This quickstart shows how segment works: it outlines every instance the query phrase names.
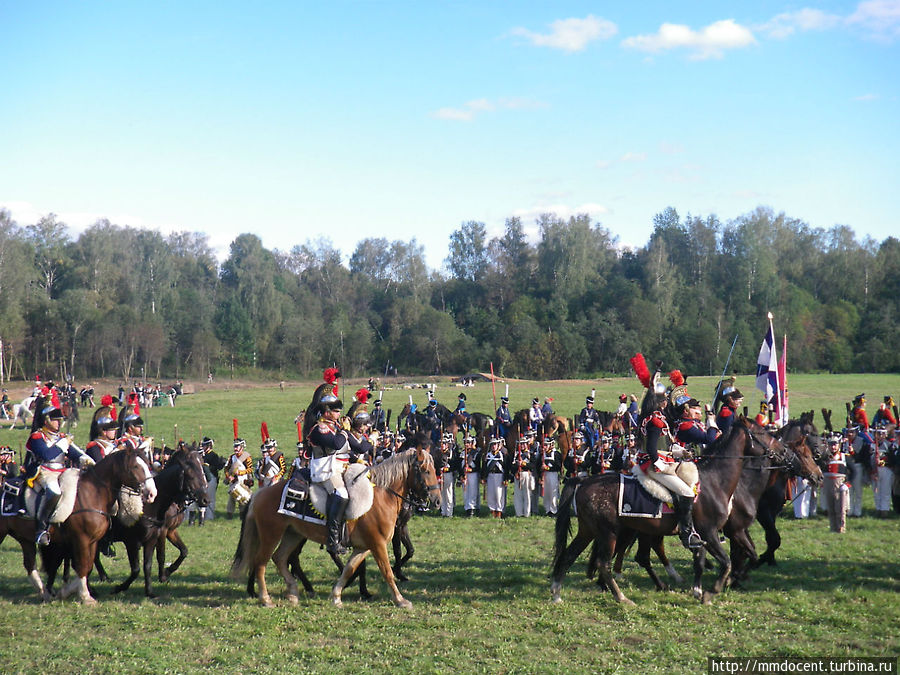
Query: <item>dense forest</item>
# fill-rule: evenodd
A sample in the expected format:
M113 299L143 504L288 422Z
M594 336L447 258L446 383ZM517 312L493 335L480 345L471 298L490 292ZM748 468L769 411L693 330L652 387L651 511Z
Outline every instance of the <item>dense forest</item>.
M483 222L464 222L450 237L444 270L429 270L418 242L372 238L359 242L348 258L327 238L296 245L289 251L267 250L255 234L238 235L221 265L203 233L180 233L169 235L98 221L75 239L52 213L33 224L20 225L0 209L0 329L5 377L97 376L158 379L214 373L305 375L321 372L323 364L339 364L348 376L375 375L393 367L402 375L484 371L492 361L497 372L509 377L556 378L629 372L628 358L637 350L693 375L721 372L733 338L739 335L731 365L736 371L752 372L769 311L774 313L776 334L788 334L790 371L900 372L900 240L859 240L847 225L823 230L763 207L724 224L715 217L681 216L670 207L654 218L654 230L645 246L634 250L621 247L609 231L585 215L562 219L550 213L538 218L538 241L530 241L519 218L508 218L501 237L488 238Z

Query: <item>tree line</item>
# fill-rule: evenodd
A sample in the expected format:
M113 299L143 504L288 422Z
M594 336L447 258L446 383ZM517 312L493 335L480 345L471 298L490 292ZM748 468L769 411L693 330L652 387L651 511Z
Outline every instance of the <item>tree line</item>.
M98 221L74 239L53 213L23 227L0 209L0 336L5 377L109 377L158 379L215 373L311 375L334 362L350 377L390 372L427 375L484 371L490 361L504 377L555 378L628 373L628 358L637 351L691 374L720 373L735 334L739 337L729 369L753 372L768 310L776 316L776 333L788 335L791 372L900 372L900 240L858 240L850 226L818 228L763 207L723 224L717 217L681 216L671 207L654 216L654 230L644 247L623 248L610 231L583 214L564 219L548 213L537 219L538 240L530 240L519 217L507 218L502 235L489 239L484 222L467 221L451 234L444 270L429 270L419 242L370 238L358 242L348 262L329 239L311 240L285 251L266 249L256 234L241 234L231 244L228 258L219 264L205 234L184 232L167 235Z

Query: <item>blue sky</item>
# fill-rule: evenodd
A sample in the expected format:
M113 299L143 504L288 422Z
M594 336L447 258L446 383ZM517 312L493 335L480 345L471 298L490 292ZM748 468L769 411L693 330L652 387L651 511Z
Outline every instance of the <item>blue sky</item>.
M652 216L667 207L727 221L764 204L820 228L842 223L878 240L898 233L900 140L900 0L853 2L643 2L639 3L421 2L0 2L0 203L23 226L52 211L76 233L103 216L122 226L206 232L221 254L239 232L257 232L267 247L285 249L325 236L348 256L362 237L418 238L433 268L443 264L450 233L466 220L482 220L497 235L510 215L519 215L529 227L540 212L589 213L628 245L643 245L652 229Z

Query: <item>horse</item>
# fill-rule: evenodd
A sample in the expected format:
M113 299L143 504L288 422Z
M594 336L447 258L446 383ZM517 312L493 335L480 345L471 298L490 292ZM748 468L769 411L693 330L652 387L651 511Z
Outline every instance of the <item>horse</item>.
M596 539L598 546L598 569L601 580L619 602L633 604L620 590L610 571L610 561L616 549L617 540L623 531L633 529L645 534L660 535L674 533L676 522L673 514L665 514L660 518L637 518L618 515L617 506L619 476L615 472L583 478L576 478L566 481L557 517L552 572L551 594L553 602L560 602L562 581L568 569L584 549ZM717 441L697 463L702 488L693 508L694 526L707 544L694 552L694 595L706 603L723 589L731 569L730 559L718 540L718 531L727 521L729 503L739 481L745 458L768 456L777 440L764 432L752 432L743 416L734 425L728 438ZM700 582L707 550L720 563L720 572L711 591L703 592ZM566 545L571 526L571 508L574 502L577 508L578 532L570 544Z
M751 566L755 567L757 562L756 550L749 532L749 527L757 516L759 504L762 496L770 484L770 478L767 471L783 474L803 477L820 486L823 481L823 474L820 468L816 465L807 435L800 435L796 439L784 441L784 445L791 451L784 454L784 461L774 467L759 467L748 461L745 465L741 481L733 496L732 509L723 531L731 542L732 584L746 577L748 560Z
M432 507L440 503L440 492L427 437L421 434L405 442L397 454L371 469L375 485L373 507L355 521L347 523L353 551L332 591L331 598L336 607L342 604L341 593L351 576L370 551L391 591L393 601L398 607L411 608L412 604L399 593L387 555L387 542L392 536L402 504L409 498L427 500ZM299 602L297 585L286 564L286 559L304 537L324 544L327 536L325 527L279 514L277 510L284 485L283 481L255 492L243 516L241 533L230 574L237 579L244 571L248 571L248 592L251 587L250 575L255 575L261 604L268 607L274 606L266 586L265 569L270 558L274 561L287 586L287 596L290 603L295 605Z
M756 515L757 520L764 530L767 549L750 564L755 568L763 564L776 565L775 552L780 546L781 538L776 525L776 520L787 500L788 486L788 475L781 471L772 473L770 482L760 499ZM783 427L776 432L776 436L786 442L795 440L802 436L807 437L815 460L821 469L826 464L822 454L821 438L814 422L814 411L803 412L799 419L791 420Z
M141 453L133 450L122 450L109 455L81 475L78 484L73 512L51 536L51 542L63 545L42 548L43 563L49 578L53 578L63 558L63 553L68 545L73 557L73 566L76 576L60 591L60 597L65 598L78 590L81 601L87 605L94 605L98 603L90 594L87 583L87 577L93 566L99 542L109 528L110 514L118 498L121 488L125 486L142 492L146 503L153 503L157 490L153 476L145 459Z
M110 529L111 541L121 541L125 543L130 567L130 576L112 590L114 595L126 591L139 574L138 555L139 546L143 548L143 564L145 595L151 598L155 597L152 591L151 572L154 550L158 556L161 548L163 556L159 560L159 578L164 582L181 564L187 556L187 549L178 536L180 555L168 570L164 570L164 559L165 541L175 536L176 519L180 514L182 520L186 501L194 500L202 507L208 503L207 484L199 454L196 449L185 446L174 452L163 470L156 475L155 480L158 492L156 500L147 508L137 522L129 526L124 525L118 518L114 519ZM99 575L104 576L105 572L98 557L95 563Z
M10 409L11 428L15 428L20 421L23 427L27 427L29 423L29 418L33 417L33 413L36 397L30 396L23 399L21 403L13 404Z

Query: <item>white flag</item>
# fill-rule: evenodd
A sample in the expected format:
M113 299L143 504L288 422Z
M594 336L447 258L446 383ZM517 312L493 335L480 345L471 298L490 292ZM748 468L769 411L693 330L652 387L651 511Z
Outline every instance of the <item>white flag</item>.
M781 420L782 412L780 398L781 388L779 384L778 363L774 338L774 330L772 324L772 316L769 312L769 326L758 355L756 385L757 389L763 392L771 410L775 411L775 421L778 425L785 423Z

